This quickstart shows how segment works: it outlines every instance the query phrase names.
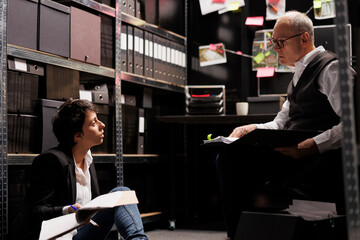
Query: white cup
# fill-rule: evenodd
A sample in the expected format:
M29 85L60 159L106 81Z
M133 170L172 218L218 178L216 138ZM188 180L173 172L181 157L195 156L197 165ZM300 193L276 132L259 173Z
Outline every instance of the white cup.
M248 113L248 102L237 102L236 105L236 114L239 115L247 115Z

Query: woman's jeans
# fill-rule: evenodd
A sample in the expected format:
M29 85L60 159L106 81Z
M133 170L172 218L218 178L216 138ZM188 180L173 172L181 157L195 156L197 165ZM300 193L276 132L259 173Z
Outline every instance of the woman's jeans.
M95 226L90 223L86 225L79 229L77 234L73 238L73 240L88 240L95 239L93 240L105 239L109 233L111 229L114 224L116 225L118 231L125 240L146 240L148 239L144 232L142 221L139 211L136 204L131 204L127 205L119 206L118 207L106 209L100 211L92 217L92 220L100 226ZM130 190L126 187L117 187L110 192L119 191L125 191Z

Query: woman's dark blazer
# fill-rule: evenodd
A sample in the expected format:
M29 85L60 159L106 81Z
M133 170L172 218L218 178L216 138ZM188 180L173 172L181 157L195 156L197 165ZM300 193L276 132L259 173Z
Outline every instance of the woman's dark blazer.
M76 199L76 186L75 165L71 150L61 146L47 150L33 160L31 171L30 186L26 194L25 202L25 206L15 220L11 231L12 239L38 239L42 221L61 216L63 207L67 205L74 204ZM99 188L96 174L94 164L90 165L92 199L99 195Z

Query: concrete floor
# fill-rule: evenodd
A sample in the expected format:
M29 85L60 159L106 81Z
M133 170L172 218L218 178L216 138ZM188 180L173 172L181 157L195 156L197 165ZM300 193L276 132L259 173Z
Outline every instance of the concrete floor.
M154 230L146 232L146 233L149 238L149 240L225 240L227 236L226 237L226 232L220 231L195 230L190 230L176 229L172 231L168 230Z

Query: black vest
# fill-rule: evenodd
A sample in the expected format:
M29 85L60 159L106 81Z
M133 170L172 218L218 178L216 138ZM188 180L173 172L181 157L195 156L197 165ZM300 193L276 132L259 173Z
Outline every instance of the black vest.
M289 115L289 119L286 123L284 129L304 130L321 130L323 131L331 128L340 123L340 117L334 112L326 95L325 95L319 91L319 87L318 78L324 67L336 59L335 54L326 51L317 55L307 66L301 76L295 88L291 80L290 84L289 84L287 93L290 104Z

